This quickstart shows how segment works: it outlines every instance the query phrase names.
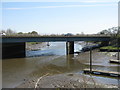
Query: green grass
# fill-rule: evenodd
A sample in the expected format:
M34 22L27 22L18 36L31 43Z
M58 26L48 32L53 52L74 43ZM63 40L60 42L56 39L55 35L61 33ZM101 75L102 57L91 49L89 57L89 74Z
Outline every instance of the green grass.
M32 45L37 44L43 43L41 42L27 42L27 43Z
M107 47L102 47L99 49L106 49L113 50L117 50L118 48L119 47L109 46L105 46Z

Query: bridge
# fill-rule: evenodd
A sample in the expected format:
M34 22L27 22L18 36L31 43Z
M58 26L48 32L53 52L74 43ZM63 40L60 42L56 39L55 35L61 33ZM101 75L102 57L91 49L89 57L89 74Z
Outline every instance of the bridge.
M1 38L0 39L0 43L2 43L2 51L3 57L2 55L3 60L5 58L14 58L25 57L25 43L28 42L66 42L66 48L67 54L73 54L74 52L74 41L100 41L105 42L101 44L105 45L108 44L109 40L110 42L110 36L95 36L97 35L93 36L95 35L88 36L90 35L85 35L83 36L25 36L27 37L23 36L4 36Z
M14 36L6 36L2 37L2 43L10 43L17 42L15 43L20 42L56 42L60 41L64 42L65 40L65 42L70 41L109 41L110 40L110 36L89 36L85 35L87 36L26 36L28 37L20 36L22 37L18 36L20 37Z

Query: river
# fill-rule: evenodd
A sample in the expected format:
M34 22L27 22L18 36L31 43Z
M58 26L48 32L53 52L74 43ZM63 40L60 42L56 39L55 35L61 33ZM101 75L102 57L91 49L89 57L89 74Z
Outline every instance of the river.
M88 59L89 59L87 55L86 59L86 60L81 60L83 59L78 57L80 56L76 54L72 55L66 56L66 47L64 42L50 42L50 46L47 46L40 49L42 50L32 51L26 51L26 58L6 59L2 61L2 74L3 82L2 84L3 88L14 88L18 86L24 82L24 79L28 80L31 79L37 78L43 75L47 72L54 74L60 74L57 72L66 73L71 73L69 72L76 73L82 73L82 70L85 68L89 68L89 60L87 60ZM100 61L100 59L96 61L94 59L93 62L94 67L100 69L113 71L117 71L118 65L114 64L110 64L105 61L104 63ZM117 78L103 77L99 76L95 76L93 77L100 81L106 84L118 85L118 80ZM75 45L75 51L81 51L79 50L83 47L76 42ZM79 58L80 60L77 59Z

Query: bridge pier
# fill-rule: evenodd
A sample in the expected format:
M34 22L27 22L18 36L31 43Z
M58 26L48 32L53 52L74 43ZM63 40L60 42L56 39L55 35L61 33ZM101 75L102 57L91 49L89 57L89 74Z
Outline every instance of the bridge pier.
M69 55L70 54L74 54L74 41L69 41L67 42L66 43L66 54Z
M26 56L25 53L25 42L22 42L18 43L2 43L2 59L11 58L21 58Z

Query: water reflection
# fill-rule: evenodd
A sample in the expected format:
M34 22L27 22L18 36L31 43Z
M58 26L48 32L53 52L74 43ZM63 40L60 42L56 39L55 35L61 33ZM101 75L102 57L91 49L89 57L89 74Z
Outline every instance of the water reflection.
M66 43L64 42L49 42L50 46L47 46L40 49L42 50L34 51L27 51L26 54L27 57L32 57L45 56L49 56L58 55L63 56L61 55L66 55ZM80 51L82 47L81 48L81 44L80 46L76 41L74 48L75 53L76 51Z
M66 55L66 60L67 68L69 69L73 67L74 67L75 63L74 56L74 54L70 54L72 55Z

